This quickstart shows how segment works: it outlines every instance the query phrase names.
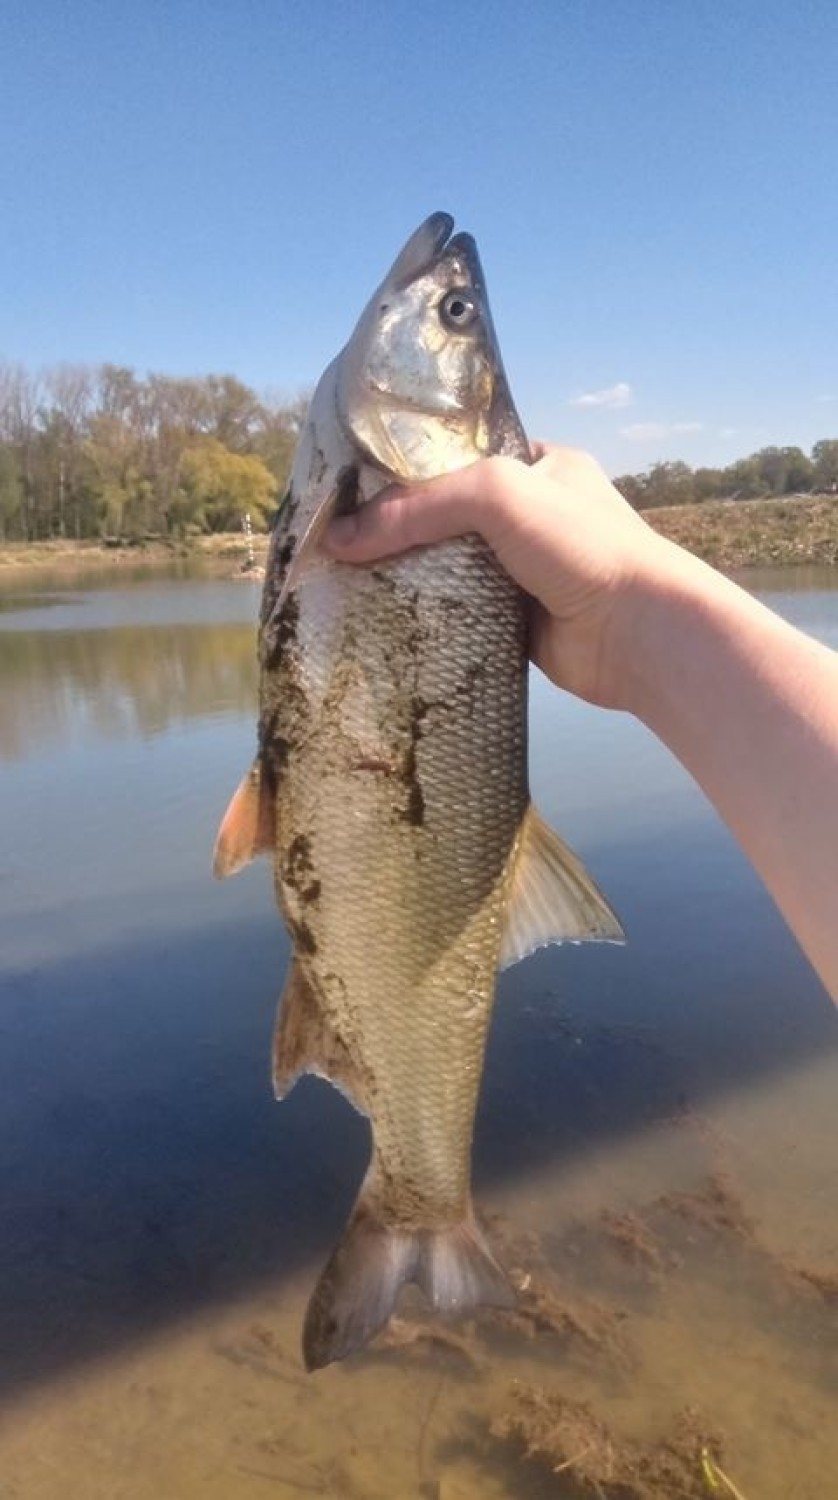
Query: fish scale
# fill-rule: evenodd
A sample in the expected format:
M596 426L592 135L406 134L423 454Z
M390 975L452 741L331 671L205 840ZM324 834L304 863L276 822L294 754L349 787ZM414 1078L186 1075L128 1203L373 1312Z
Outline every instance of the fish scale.
M307 918L318 948L305 962L334 1031L364 1039L365 1068L390 1086L372 1105L377 1172L388 1185L378 1196L380 1212L391 1222L413 1221L429 1229L462 1219L467 1211L471 1130L499 944L503 886L526 797L524 746L526 677L522 671L522 615L517 590L486 560L484 544L465 540L406 560L356 580L334 564L299 589L299 628L284 669L313 685L312 699L291 693L279 733L304 747L289 762L279 795L278 823L306 828L323 888ZM414 753L423 811L420 823L411 820L392 784L404 759L417 697L423 710ZM323 715L330 671L347 660L349 637L356 669ZM296 921L304 916L296 888L279 877L279 899ZM465 608L465 629L447 629L451 599ZM498 799L491 767L501 768L504 796ZM375 628L360 636L359 621L375 614ZM422 599L421 628L415 627L416 594ZM283 701L283 670L276 677L277 699ZM364 891L363 902L346 900L350 890ZM368 610L370 593L377 595L377 610Z

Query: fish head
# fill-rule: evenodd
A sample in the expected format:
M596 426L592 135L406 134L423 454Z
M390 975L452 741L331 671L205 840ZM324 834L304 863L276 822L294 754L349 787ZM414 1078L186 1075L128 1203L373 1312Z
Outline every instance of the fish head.
M336 366L336 410L344 431L363 455L389 477L412 481L451 471L490 453L507 453L529 459L529 447L511 397L494 328L476 244L468 233L453 233L454 219L444 212L431 215L409 239L363 313Z

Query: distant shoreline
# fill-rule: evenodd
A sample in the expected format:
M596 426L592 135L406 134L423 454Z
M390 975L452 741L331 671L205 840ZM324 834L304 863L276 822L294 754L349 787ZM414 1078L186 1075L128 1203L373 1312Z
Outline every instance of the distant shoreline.
M745 501L715 501L643 511L644 517L655 529L726 572L752 566L838 565L838 495L817 495ZM53 540L44 542L0 544L0 584L31 569L70 574L88 570L119 572L127 568L154 568L194 559L210 565L216 571L234 576L241 572L248 552L240 532L196 537L184 542L152 540L117 545L94 541ZM268 541L267 535L254 535L254 549L257 565L264 564Z
M88 570L118 574L123 571L145 568L151 570L195 560L208 563L222 573L242 571L247 557L247 546L240 531L200 536L183 541L172 539L140 539L136 541L115 541L54 539L29 543L21 542L0 543L0 582L38 570L71 574ZM257 565L263 564L267 553L268 536L254 533L253 544Z

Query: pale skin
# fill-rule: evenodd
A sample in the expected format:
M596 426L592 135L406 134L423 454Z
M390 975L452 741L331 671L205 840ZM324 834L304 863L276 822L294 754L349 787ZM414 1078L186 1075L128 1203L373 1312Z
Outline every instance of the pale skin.
M531 467L509 458L489 458L453 474L405 489L393 490L332 524L323 546L336 560L362 564L472 531L483 535L505 568L532 599L532 660L556 683L599 706L632 712L658 736L699 783L757 870L833 999L838 1003L838 654L795 629L722 575L653 531L614 488L593 458L572 449L539 447Z

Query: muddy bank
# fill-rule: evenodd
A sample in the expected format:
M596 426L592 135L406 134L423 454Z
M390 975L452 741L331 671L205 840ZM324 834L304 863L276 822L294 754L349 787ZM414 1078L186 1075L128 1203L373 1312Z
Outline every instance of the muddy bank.
M727 570L751 566L838 565L838 496L822 495L748 501L710 501L699 504L646 510L643 517L658 531L715 566Z

